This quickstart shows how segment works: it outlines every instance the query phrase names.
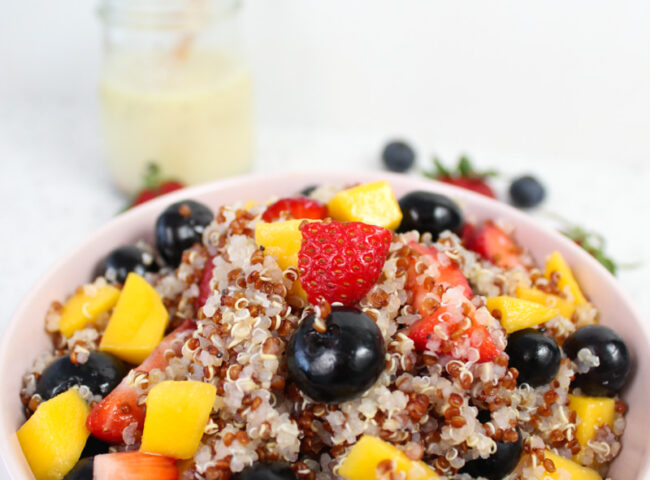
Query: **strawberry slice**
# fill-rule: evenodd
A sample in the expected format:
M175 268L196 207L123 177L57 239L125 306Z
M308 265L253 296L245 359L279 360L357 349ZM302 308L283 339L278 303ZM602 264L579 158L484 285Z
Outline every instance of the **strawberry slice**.
M510 236L497 226L491 221L487 221L484 225L471 235L466 242L466 246L494 264L503 268L512 268L522 264L520 253L521 249Z
M461 323L451 321L453 317L450 307L446 305L440 306L431 312L424 304L428 292L423 285L417 283L415 269L416 258L410 258L410 265L407 278L407 287L413 294L413 305L422 317L409 328L408 335L414 342L417 351L423 351L427 349L427 343L431 339L435 326L442 325L447 335L452 335L461 327ZM439 274L433 287L441 286L445 289L461 286L466 298L471 299L472 293L467 280L458 267L451 263L444 265L441 261L440 256L445 254L439 252L433 247L426 247L412 241L409 246L416 252L424 257L426 261L433 262L437 267ZM470 325L463 334L456 336L459 341L469 340L469 345L479 351L479 362L493 361L500 352L489 333L486 327L475 320L475 308L471 303L467 303L462 306L468 308L471 321Z
M135 451L133 452L122 452L98 455L94 457L93 470L93 480L177 480L179 475L176 460L164 456L148 454Z
M93 436L108 443L117 444L124 443L123 434L124 429L133 423L137 423L136 435L141 434L144 422L145 412L144 405L138 405L138 394L134 386L127 380L131 375L127 375L116 388L92 409L86 421L86 426ZM165 337L151 354L135 371L147 373L155 368L163 369L167 366L168 362L165 358L164 354L173 341L195 328L194 322L188 320Z
M262 216L262 220L266 222L271 222L280 219L324 219L329 215L327 206L313 199L305 197L299 197L295 198L287 198L281 199L267 207Z
M206 261L201 277L199 284L199 293L198 297L196 297L194 305L197 312L206 302L208 298L212 292L210 287L210 283L213 277L214 271L214 266L213 262L214 256L210 256Z
M464 295L470 300L473 295L471 289L467 280L462 272L451 259L444 254L442 254L433 246L426 247L414 241L409 243L410 247L429 261L435 264L439 273L436 282L442 284L446 284L450 286L462 286ZM440 255L447 257L441 260Z

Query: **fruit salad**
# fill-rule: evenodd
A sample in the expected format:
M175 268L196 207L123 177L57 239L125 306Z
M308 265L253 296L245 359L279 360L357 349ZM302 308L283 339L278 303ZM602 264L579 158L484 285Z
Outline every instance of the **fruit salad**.
M630 355L624 342L613 330L598 324L598 313L559 251L536 260L517 240L516 230L494 219L477 223L451 199L428 191L411 191L398 200L387 181L348 186L317 186L261 204L205 205L189 199L169 205L155 221L155 244L124 245L107 254L93 279L52 304L44 323L52 339L52 351L42 353L24 377L21 397L27 418L16 435L36 480L135 480L140 479L283 480L567 479L606 479L608 466L620 451L627 406L619 394L629 377Z

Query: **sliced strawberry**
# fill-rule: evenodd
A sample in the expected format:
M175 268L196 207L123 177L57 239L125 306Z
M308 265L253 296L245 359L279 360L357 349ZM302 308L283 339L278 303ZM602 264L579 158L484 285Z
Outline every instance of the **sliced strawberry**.
M413 305L422 317L409 328L408 335L413 341L417 350L422 351L427 350L427 343L431 339L435 326L442 325L447 335L452 335L460 328L464 327L461 322L452 321L453 316L449 306L434 306L434 310L424 304L428 292L425 286L417 283L415 268L416 259L411 257L407 280L407 287L413 294ZM445 255L433 247L426 247L416 242L412 242L408 245L416 252L424 257L426 261L434 262L439 272L432 289L440 286L444 289L461 286L466 298L471 299L472 293L466 278L455 264L443 265L439 255ZM485 326L477 323L475 319L475 308L470 302L456 308L470 309L468 315L471 320L469 327L460 335L455 335L458 341L469 340L469 345L479 350L479 362L493 361L500 352Z
M123 434L124 429L133 423L137 423L136 436L141 433L144 422L145 410L143 405L138 405L138 394L135 388L127 379L132 375L127 375L117 387L91 410L86 422L86 426L93 436L109 443L115 444L124 443ZM188 320L164 338L152 353L140 366L135 369L136 372L148 372L156 368L163 369L167 366L168 362L165 358L164 354L174 340L195 327L194 323Z
M214 266L213 262L214 256L210 256L206 261L202 274L201 279L199 285L199 294L195 301L195 309L198 313L198 311L206 302L208 298L212 292L210 287L210 283L213 277L214 271Z
M436 265L439 273L436 282L442 284L446 284L450 286L461 286L466 297L470 300L473 295L467 279L462 272L452 260L447 257L448 262L438 256L446 254L440 252L433 246L426 247L416 242L410 242L409 246L414 250Z
M135 451L133 452L122 452L98 455L94 457L93 468L93 480L178 480L178 468L174 459L162 456L143 453Z
M442 182L463 188L488 197L496 199L496 195L492 189L487 183L485 179L480 177L471 178L459 177L439 177L438 180Z
M271 222L280 219L325 219L328 215L328 210L327 206L313 199L305 197L298 197L296 198L287 198L281 199L267 207L262 216L262 220L266 222Z
M512 268L518 265L522 265L520 254L521 249L510 236L492 222L488 220L484 225L475 232L468 240L466 246L494 264L503 268Z
M317 304L323 299L330 303L339 302L346 306L352 306L364 297L378 280L387 257L392 237L391 232L384 228L359 222L346 222L304 222L301 227L302 241L298 256L300 281L309 301L313 304Z

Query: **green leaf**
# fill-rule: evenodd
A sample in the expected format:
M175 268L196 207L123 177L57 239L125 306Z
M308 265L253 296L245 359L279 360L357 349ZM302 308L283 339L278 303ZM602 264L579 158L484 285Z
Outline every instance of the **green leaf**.
M469 178L477 175L473 168L471 162L467 156L463 155L459 158L458 168L457 168L461 176L462 177Z

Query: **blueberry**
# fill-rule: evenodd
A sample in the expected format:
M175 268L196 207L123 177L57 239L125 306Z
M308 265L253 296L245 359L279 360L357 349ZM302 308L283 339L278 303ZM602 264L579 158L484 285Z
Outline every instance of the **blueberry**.
M630 372L630 357L626 344L616 332L602 325L588 325L577 330L567 338L563 345L563 349L566 355L575 362L580 363L580 351L584 349L588 350L599 359L599 365L591 368L585 373L577 373L572 385L581 389L584 394L592 396L612 396L619 392L625 384Z
M81 458L64 478L63 480L93 480L93 463L94 459L91 457L87 457L85 458Z
M545 385L554 379L559 369L561 358L561 351L553 338L548 337L536 330L528 328L508 335L506 352L509 356L509 366L517 369L519 373L517 380L518 385L526 383L533 387Z
M397 232L405 232L413 230L419 231L420 233L429 232L433 235L434 241L444 230L450 230L456 234L460 234L463 223L463 215L459 207L452 200L445 196L426 191L415 191L407 194L398 201L403 214L403 218Z
M36 385L36 393L46 400L66 391L73 386L86 385L93 394L105 396L114 389L128 372L126 365L119 359L113 355L101 352L91 352L88 359L85 363L75 364L71 361L69 355L62 356L49 365L43 372Z
M415 159L415 154L412 148L407 143L400 141L394 141L387 144L382 153L382 159L387 169L396 172L406 172L413 166Z
M182 253L196 243L201 243L204 228L215 218L212 212L207 206L191 200L185 200L173 204L166 208L158 218L155 225L156 243L159 253L170 266L175 267L180 264Z
M98 439L92 435L90 435L87 440L83 450L80 457L94 457L92 456L108 453L110 445Z
M496 452L485 459L479 457L466 463L465 466L461 468L460 473L466 473L473 477L477 477L485 478L489 480L500 480L513 471L519 462L523 451L523 442L521 433L517 428L518 438L516 442L496 442L497 446Z
M528 175L517 178L513 181L510 187L509 191L512 203L519 207L527 208L534 207L541 203L545 196L545 190L543 186L535 177Z
M125 246L114 249L110 252L100 267L98 275L103 276L111 283L123 284L129 272L134 272L141 276L148 272L157 272L159 268L151 254L135 246Z
M294 472L289 465L283 462L260 462L246 468L232 477L232 480L298 480Z
M380 330L369 316L355 308L334 307L330 315L325 320L326 330L323 334L313 328L315 315L307 316L300 324L290 340L287 352L287 363L290 377L301 391L318 402L339 403L359 396L374 384L384 369L385 365L385 346Z

